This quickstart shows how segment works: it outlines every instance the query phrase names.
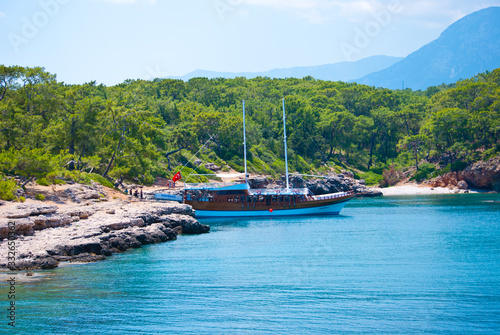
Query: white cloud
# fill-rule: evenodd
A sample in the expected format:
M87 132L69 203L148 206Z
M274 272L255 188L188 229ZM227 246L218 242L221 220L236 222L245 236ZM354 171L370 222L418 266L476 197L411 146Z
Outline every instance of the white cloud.
M258 6L273 7L279 9L317 9L329 1L325 0L240 0L239 2L242 4Z
M321 23L334 17L339 15L349 21L358 22L366 20L366 17L382 10L386 10L392 6L399 6L398 15L402 17L410 18L422 23L425 26L445 26L461 18L466 15L485 7L499 5L498 0L477 0L475 1L465 0L354 0L232 0L236 3L251 6L269 7L281 10L295 10L296 14L306 19L312 23Z
M279 9L308 9L313 10L336 9L343 10L347 12L360 13L366 13L381 8L386 7L390 1L376 0L238 0L239 3L248 5L273 7Z
M484 8L499 5L498 0L479 0L475 1L461 0L443 0L439 1L423 0L401 0L402 5L400 15L401 16L413 21L424 28L435 29L444 29L454 22L462 18L467 15Z
M320 24L330 19L331 16L326 12L329 10L335 8L334 1L328 0L240 0L238 3L251 6L268 7L274 8L278 10L291 10L295 11L297 15L305 19L310 23L315 24Z
M157 0L93 0L96 1L109 2L117 4L129 4L138 2L142 2L147 3L152 5L153 4L157 2Z
M374 13L382 9L387 8L389 4L400 0L287 0L240 0L239 3L251 6L271 7L280 10L295 10L297 14L312 23L322 23L339 15L350 21L361 21L369 14Z

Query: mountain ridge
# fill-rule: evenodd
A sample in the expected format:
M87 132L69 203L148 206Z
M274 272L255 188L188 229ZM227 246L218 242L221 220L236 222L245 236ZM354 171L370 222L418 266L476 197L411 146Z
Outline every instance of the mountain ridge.
M454 83L459 80L472 77L480 73L493 70L500 67L500 48L496 42L500 36L500 7L489 7L468 15L450 25L437 39L423 46L400 61L387 68L360 78L354 81L360 84L395 89L403 87L418 90L424 90L431 86Z
M347 82L352 81L360 77L388 67L403 59L402 57L396 57L380 55L365 58L352 62L343 62L313 66L300 66L288 68L278 68L260 72L223 72L203 70L195 70L183 76L171 76L170 79L180 79L186 81L192 78L198 77L217 78L228 78L245 77L249 79L257 77L284 78L289 78L293 77L300 78L311 76L317 79L335 81L343 81Z

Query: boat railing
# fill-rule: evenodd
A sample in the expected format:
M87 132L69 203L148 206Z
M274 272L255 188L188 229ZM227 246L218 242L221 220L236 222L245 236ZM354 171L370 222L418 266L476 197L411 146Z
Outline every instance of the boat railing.
M185 189L188 190L200 190L215 189L233 186L241 184L242 183L232 182L228 182L224 183L218 182L216 183L186 183L185 185Z
M326 200L339 198L347 196L353 195L353 192L349 191L350 192L342 192L331 194L324 195L318 196L314 196L314 199L317 200Z
M268 195L275 196L284 196L303 195L307 195L310 191L306 188L296 188L294 189L290 188L289 190L283 189L251 189L250 192L251 195L255 195L259 196L260 195L264 196Z

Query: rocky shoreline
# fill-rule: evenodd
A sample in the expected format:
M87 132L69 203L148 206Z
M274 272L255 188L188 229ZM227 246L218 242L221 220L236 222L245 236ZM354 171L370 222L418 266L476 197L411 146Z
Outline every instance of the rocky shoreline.
M0 267L5 269L18 270L52 269L58 266L60 262L91 262L104 259L112 254L125 251L132 248L138 248L143 245L175 240L179 234L200 234L210 232L210 227L199 223L194 217L194 212L190 206L176 203L141 201L131 197L113 197L97 185L98 191L87 186L79 185L72 185L59 192L59 203L46 203L29 199L25 204L7 203L0 206L0 248L1 252ZM75 196L77 190L87 190L86 195L95 191L99 193L99 198L82 196ZM62 198L60 194L66 194L68 198Z
M194 211L190 206L171 202L158 202L153 200L154 191L144 193L144 200L95 184L91 186L76 184L41 188L34 184L20 194L28 199L25 204L0 202L0 249L1 253L0 268L21 270L50 269L57 267L62 262L90 262L104 259L116 253L139 247L143 245L175 240L179 234L202 234L210 231L210 227L199 223L194 217ZM367 187L363 180L355 180L353 173L348 171L323 178L306 178L296 175L290 175L290 186L294 188L307 188L317 195L339 192L353 191L357 197L371 197L387 195L428 194L458 192L469 193L469 186L499 191L500 165L500 155L490 161L477 163L461 172L453 172L420 184L404 185L386 189ZM284 177L280 180L272 180L266 177L253 176L249 181L251 188L283 188L285 184ZM14 258L9 260L9 242L14 241ZM47 201L35 201L35 195L42 193ZM175 189L168 193L178 193Z
M305 179L304 177L297 175L290 175L289 180L291 188L307 188L316 195L322 195L332 193L352 191L358 197L374 197L384 195L378 190L367 187L365 181L355 179L353 173L346 170L345 172L328 176L323 178L314 178ZM285 179L273 181L263 177L256 177L249 179L250 186L255 189L268 188L281 188L285 187Z

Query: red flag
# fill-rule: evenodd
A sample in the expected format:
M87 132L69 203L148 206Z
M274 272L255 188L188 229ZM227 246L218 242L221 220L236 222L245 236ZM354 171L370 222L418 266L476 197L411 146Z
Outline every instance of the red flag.
M178 180L180 180L182 177L180 171L178 172L173 176L172 180L175 182Z

